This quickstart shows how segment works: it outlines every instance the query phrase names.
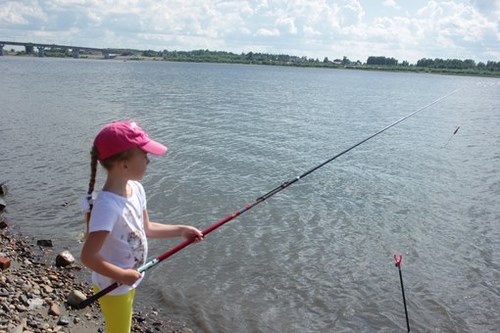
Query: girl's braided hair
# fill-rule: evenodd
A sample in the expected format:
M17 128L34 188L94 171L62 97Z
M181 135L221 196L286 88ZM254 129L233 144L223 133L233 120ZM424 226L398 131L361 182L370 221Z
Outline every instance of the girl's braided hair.
M91 157L91 161L90 165L91 171L86 200L87 198L89 209L85 214L86 231L86 235L88 235L89 229L89 225L91 213L93 206L92 193L93 195L96 179L97 169L98 157L98 153L97 148L93 145L90 153Z

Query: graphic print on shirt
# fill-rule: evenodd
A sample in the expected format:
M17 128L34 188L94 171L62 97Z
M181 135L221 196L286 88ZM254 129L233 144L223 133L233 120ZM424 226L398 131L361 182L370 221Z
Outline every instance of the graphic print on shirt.
M143 265L145 261L145 248L146 240L144 232L142 230L134 229L130 224L136 224L142 222L142 214L138 213L134 214L132 209L129 207L125 217L129 222L125 221L124 225L126 230L128 230L128 234L126 236L126 240L130 250L129 254L127 255L127 259L133 259L133 268L137 268ZM131 223L131 221L135 221L137 223Z
M144 244L143 235L140 231L136 230L134 230L128 234L127 241L130 247L134 262L134 268L138 268L144 264Z

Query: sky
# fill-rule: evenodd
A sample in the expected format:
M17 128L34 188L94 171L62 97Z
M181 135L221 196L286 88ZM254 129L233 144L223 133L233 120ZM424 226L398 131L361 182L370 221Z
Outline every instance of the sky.
M500 61L500 0L252 0L18 0L14 1L0 0L0 41L28 42L106 48L120 48L186 51L204 49L237 53L259 52L277 54L285 54L322 60L327 56L330 60L346 58L350 60L365 62L369 56L383 56L413 63L422 58L471 59L477 62Z

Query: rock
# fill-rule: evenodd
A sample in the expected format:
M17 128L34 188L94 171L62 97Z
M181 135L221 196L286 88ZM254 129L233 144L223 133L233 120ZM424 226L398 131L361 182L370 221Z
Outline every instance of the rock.
M45 291L45 293L49 294L53 292L54 290L53 288L47 285L43 284L41 286Z
M38 298L36 298L28 300L29 309L32 310L40 308L43 306L44 302L42 299Z
M69 306L75 307L87 298L86 295L81 292L77 290L72 290L68 296L67 298L67 302Z
M60 316L61 313L60 310L59 306L56 304L52 304L49 309L49 315L56 316Z
M53 255L47 256L51 251L44 248L33 249L35 240L12 234L12 228L0 229L0 255L12 261L8 270L0 271L0 333L8 333L17 332L21 333L90 332L104 332L102 315L99 310L99 306L96 301L83 311L69 304L78 304L86 297L85 293L92 293L90 286L79 280L80 274L74 274L78 269L78 265L73 264L62 269L53 265ZM170 321L162 323L160 310L155 308L151 311L134 312L133 319L133 324L136 329L132 331L136 333L157 332L175 332L180 333L181 324ZM185 329L184 333L193 333Z
M6 257L2 256L0 256L0 268L3 270L5 270L9 268L11 263L10 259Z
M187 328L183 328L178 331L180 333L193 333L193 331L191 329Z
M23 333L24 328L26 325L26 319L23 319L21 323L13 329L10 331L8 332L13 333Z
M61 316L58 321L57 324L58 325L63 326L67 326L69 323L69 321L67 317L63 316Z
M0 220L0 230L3 229L7 228L8 226L8 224L3 220ZM0 218L1 219L1 216Z
M52 241L50 240L38 240L37 243L38 246L49 247L53 247Z
M58 254L56 258L56 266L59 267L65 267L74 263L75 261L74 257L73 256L69 251L65 250Z
M23 305L28 306L29 306L29 301L25 294L21 294L19 297L19 300Z
M18 304L15 306L15 310L19 312L23 312L27 311L27 309L24 305Z
M8 191L8 188L5 182L1 182L3 183L0 183L0 195L6 195Z
M6 205L5 200L4 202L3 198L0 198L0 212L1 212L5 209Z

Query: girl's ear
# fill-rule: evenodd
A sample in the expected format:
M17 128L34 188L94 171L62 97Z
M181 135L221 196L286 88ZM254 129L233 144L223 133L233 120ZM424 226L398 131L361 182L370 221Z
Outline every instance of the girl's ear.
M122 170L127 168L126 165L126 161L124 160L116 160L109 164L108 165L108 171L115 171Z
M121 168L127 170L128 168L128 161L125 159L121 160L117 162L119 163Z

